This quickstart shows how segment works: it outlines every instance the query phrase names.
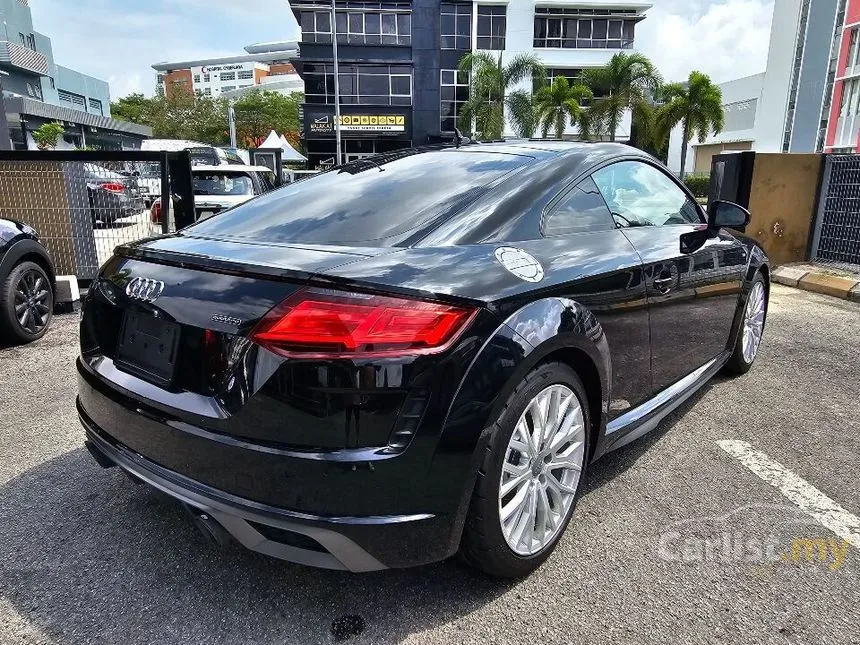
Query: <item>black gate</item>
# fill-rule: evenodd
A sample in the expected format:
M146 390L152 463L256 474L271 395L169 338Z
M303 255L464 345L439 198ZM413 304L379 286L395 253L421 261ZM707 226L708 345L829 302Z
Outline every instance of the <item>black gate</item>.
M94 278L99 268L112 254L116 246L184 227L194 222L194 212L190 157L188 152L126 151L0 151L0 217L21 221L35 229L55 260L58 275L76 275L81 282Z
M825 159L818 206L811 246L811 259L819 261L856 265L860 265L860 155L827 155Z

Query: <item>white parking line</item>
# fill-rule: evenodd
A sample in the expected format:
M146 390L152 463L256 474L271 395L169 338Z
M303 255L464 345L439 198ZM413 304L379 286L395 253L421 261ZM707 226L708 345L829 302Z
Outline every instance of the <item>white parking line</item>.
M860 518L850 513L809 483L763 453L756 450L747 442L735 440L721 440L716 442L723 450L738 460L760 478L777 489L804 512L856 548L860 550Z

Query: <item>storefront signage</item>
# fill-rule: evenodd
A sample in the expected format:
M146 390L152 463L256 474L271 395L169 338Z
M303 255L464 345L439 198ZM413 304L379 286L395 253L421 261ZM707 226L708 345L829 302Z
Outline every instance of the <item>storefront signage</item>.
M340 116L341 132L405 132L406 126L406 115L363 115L345 114ZM315 115L310 118L309 127L310 132L316 134L334 134L334 117L330 115Z

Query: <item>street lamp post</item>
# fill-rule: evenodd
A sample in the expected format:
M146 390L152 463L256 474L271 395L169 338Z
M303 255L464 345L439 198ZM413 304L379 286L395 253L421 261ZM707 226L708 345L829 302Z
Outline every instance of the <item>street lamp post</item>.
M341 138L341 128L339 80L338 47L337 42L336 21L335 0L331 0L331 20L332 42L334 80L335 120L336 156L335 154L336 165L342 165Z

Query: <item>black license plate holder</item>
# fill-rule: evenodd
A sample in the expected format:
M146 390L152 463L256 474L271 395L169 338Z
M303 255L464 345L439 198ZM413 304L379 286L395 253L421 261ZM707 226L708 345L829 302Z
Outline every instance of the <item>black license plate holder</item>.
M129 310L124 313L117 349L117 358L115 363L118 368L163 387L168 387L172 384L175 374L181 327L176 323L160 319L149 313Z

